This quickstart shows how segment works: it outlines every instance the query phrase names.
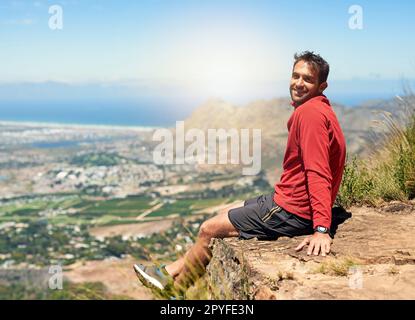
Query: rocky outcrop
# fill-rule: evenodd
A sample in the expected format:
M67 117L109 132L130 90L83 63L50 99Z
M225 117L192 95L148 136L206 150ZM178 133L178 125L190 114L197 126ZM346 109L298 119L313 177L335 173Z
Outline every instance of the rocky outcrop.
M210 298L214 299L415 299L415 203L399 203L395 202L378 209L363 207L356 207L349 209L354 215L338 227L330 255L326 257L306 256L306 250L297 253L294 249L305 237L291 238L281 238L275 241L268 241L228 239L214 239L211 244L213 256L207 270Z

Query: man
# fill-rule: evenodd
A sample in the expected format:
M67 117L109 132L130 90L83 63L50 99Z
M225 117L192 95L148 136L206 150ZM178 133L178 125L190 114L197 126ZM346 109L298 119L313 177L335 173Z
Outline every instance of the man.
M211 252L208 247L212 238L239 237L244 240L256 237L260 240L276 239L281 236L289 236L312 235L305 238L297 247L298 252L308 244L307 255L325 255L329 254L333 236L330 232L332 220L331 212L342 178L346 154L345 139L336 116L323 92L328 86L329 65L323 58L312 52L307 51L301 54L296 54L290 84L290 93L294 110L287 124L289 135L283 165L283 171L280 181L276 183L274 192L269 195L263 195L224 209L220 213L202 224L196 242L182 258L166 266L160 267L146 267L135 265L135 271L143 283L162 290L170 280L177 287L184 286L194 270L204 270L211 257Z

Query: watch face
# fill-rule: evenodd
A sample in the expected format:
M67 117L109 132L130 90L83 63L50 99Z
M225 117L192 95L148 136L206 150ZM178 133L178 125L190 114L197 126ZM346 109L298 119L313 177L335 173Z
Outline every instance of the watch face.
M323 233L327 233L328 229L326 227L318 226L317 229L317 231Z

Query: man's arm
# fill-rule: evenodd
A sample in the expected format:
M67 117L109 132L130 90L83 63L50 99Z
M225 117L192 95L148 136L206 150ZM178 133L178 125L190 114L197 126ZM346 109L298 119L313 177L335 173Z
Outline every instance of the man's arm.
M306 186L310 201L312 213L313 225L314 229L320 226L330 229L331 223L331 199L332 177L329 160L329 142L329 123L325 116L317 109L318 105L301 110L298 116L297 138L299 142L301 157L303 163L306 180ZM296 249L300 250L307 244L309 245L307 253L318 255L320 251L323 256L330 251L330 246L332 241L329 234L315 232L313 236L306 238Z

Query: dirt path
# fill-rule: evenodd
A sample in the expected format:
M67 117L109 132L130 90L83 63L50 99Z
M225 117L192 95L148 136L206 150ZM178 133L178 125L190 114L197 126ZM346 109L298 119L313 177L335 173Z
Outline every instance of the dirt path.
M102 227L95 227L90 229L90 234L96 237L110 237L119 235L129 237L137 237L146 236L164 231L170 228L173 222L173 219L165 219L163 220L150 222L146 222L130 224L118 225Z
M162 207L163 205L163 203L160 203L147 210L138 216L137 215L136 220L143 220L146 216Z
M89 282L102 282L111 294L122 295L130 297L133 299L143 299L147 300L154 299L149 289L145 288L139 283L132 266L136 261L131 258L125 258L127 259L96 261L78 262L66 268L70 270L64 272L64 276L69 280L76 283Z

